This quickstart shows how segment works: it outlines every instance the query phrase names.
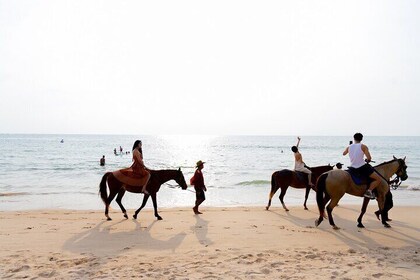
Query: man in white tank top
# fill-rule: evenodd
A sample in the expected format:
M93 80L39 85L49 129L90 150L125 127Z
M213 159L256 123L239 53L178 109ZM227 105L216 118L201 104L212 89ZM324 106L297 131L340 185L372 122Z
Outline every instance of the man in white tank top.
M308 183L310 187L314 187L314 185L311 180L312 178L312 171L305 167L305 163L303 161L302 156L298 150L298 147L301 139L299 138L301 137L297 137L298 141L295 147L294 145L291 149L294 153L295 161L295 166L294 170L297 171L299 171L308 174Z
M343 155L349 154L351 165L351 167L356 168L362 175L370 178L373 180L370 185L368 190L366 190L364 196L371 199L376 199L372 191L375 188L381 183L382 178L374 171L373 167L368 164L371 160L371 156L369 150L367 146L361 143L363 136L361 133L356 133L354 136L354 143L349 146L344 150ZM366 156L366 159L363 157Z

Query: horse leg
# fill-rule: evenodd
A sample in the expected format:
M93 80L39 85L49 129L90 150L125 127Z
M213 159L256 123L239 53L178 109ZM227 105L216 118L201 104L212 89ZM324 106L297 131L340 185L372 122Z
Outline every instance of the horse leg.
M134 219L137 219L137 216L140 211L144 208L150 195L146 194L144 194L143 200L142 204L139 209L136 210L134 215L133 216Z
M105 204L106 204L105 211L105 216L106 216L108 221L112 220L109 216L108 214L109 210L109 206L114 198L117 194L118 193L114 190L111 190L109 195Z
M378 201L378 205L380 213L384 213L385 195L386 194L382 193L378 192L377 201ZM392 226L387 223L387 215L381 215L382 225L383 223L384 227L389 228Z
M310 191L311 188L308 186L306 188L305 196L304 205L304 209L307 210L308 210L308 209L306 205L306 204Z
M117 197L116 200L116 201L120 207L120 209L121 209L123 213L125 218L128 219L128 217L126 211L126 210L122 204L122 197L123 197L125 193L125 189L123 187L119 192Z
M156 198L157 194L155 193L154 193L151 195L154 209L154 214L157 219L158 220L162 220L162 218L163 217L159 216L157 209L157 196Z
M272 199L274 195L278 189L275 185L272 185L272 188L270 192L269 197L268 205L266 206L266 210L269 210L269 208L271 205Z
M286 186L282 186L281 188L281 192L279 198L282 205L284 209L284 210L289 211L289 210L286 206L283 200L284 197L287 190L289 186L288 185Z
M335 225L334 220L332 214L332 212L334 208L338 203L338 202L341 197L337 199L332 199L331 201L326 208L327 210L329 222L332 227L336 230L341 229Z
M367 198L365 196L363 202L361 212L357 220L358 224L357 223L357 227L361 228L365 228L363 224L362 223L362 219L365 213L370 200L370 198Z

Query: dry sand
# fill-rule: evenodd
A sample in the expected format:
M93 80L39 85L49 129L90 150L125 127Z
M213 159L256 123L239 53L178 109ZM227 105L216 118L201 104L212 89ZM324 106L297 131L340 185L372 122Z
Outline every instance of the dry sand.
M372 203L364 220L366 229L356 228L356 221L360 207L341 205L334 210L335 223L342 228L334 231L325 220L317 229L314 223L318 213L315 205L308 212L299 207L290 207L290 213L275 205L269 212L262 207L215 208L202 208L203 215L194 215L191 209L159 209L164 220L156 221L151 210L145 210L140 213L138 220L124 219L121 213L114 208L111 212L112 221L106 221L102 211L45 210L17 212L0 212L0 234L1 254L0 278L55 279L125 279L129 278L174 279L420 279L420 207L396 207L390 211L392 229L384 228L373 214L375 207Z

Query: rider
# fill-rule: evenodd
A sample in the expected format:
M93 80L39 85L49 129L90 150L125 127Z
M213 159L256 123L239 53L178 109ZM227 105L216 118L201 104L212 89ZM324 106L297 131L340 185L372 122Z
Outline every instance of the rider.
M294 152L295 162L295 166L294 170L308 174L308 179L309 183L307 184L311 187L314 187L314 185L311 180L312 176L312 172L306 167L304 162L303 162L301 153L298 150L299 145L301 138L299 137L297 137L298 140L296 146L294 146L290 149Z
M142 192L145 194L149 194L146 188L148 182L150 178L150 173L147 171L143 161L142 144L141 140L136 140L133 146L132 152L133 154L133 163L131 167L134 173L139 174L143 176L147 176L147 179L142 188Z
M375 188L381 183L381 177L375 172L373 167L369 163L371 160L371 156L369 150L367 146L361 143L363 136L361 133L355 133L354 136L354 143L349 146L344 150L343 155L344 156L348 154L350 158L351 164L350 166L358 170L362 176L370 177L373 180L370 184L369 188L365 192L364 196L371 199L376 199L372 191ZM366 159L363 157L366 156Z

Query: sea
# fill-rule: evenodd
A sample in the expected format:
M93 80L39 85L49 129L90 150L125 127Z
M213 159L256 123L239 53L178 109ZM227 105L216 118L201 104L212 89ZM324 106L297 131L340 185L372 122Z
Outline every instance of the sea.
M207 192L203 206L226 207L249 206L267 206L272 172L279 170L293 168L294 158L290 148L296 144L296 136L235 136L171 135L166 136L134 135L0 134L0 211L12 211L46 209L104 210L104 204L98 195L99 183L104 173L128 167L132 162L131 148L135 140L142 139L144 162L149 169L181 169L187 182L194 174L196 161L201 160L205 162L203 171ZM408 179L401 184L398 189L392 191L394 196L394 205L415 206L420 204L420 137L399 137L365 136L363 143L367 145L376 164L390 160L395 156L399 158L406 158ZM304 136L301 141L299 149L306 164L312 166L343 163L345 169L349 162L348 157L342 155L352 136ZM157 199L159 208L180 207L193 207L195 199L193 186L183 191L173 180L161 186ZM296 206L303 205L305 190L289 188L284 199L287 206ZM127 192L122 201L127 209L137 209L141 204L144 195ZM362 204L362 198L345 195L339 203ZM273 198L272 207L280 207L279 190ZM307 205L316 207L315 194L312 190ZM99 160L104 154L106 161L105 166L99 166ZM111 206L114 210L119 208L114 199ZM150 199L146 208L152 208L152 203ZM120 154L120 147L124 150Z

